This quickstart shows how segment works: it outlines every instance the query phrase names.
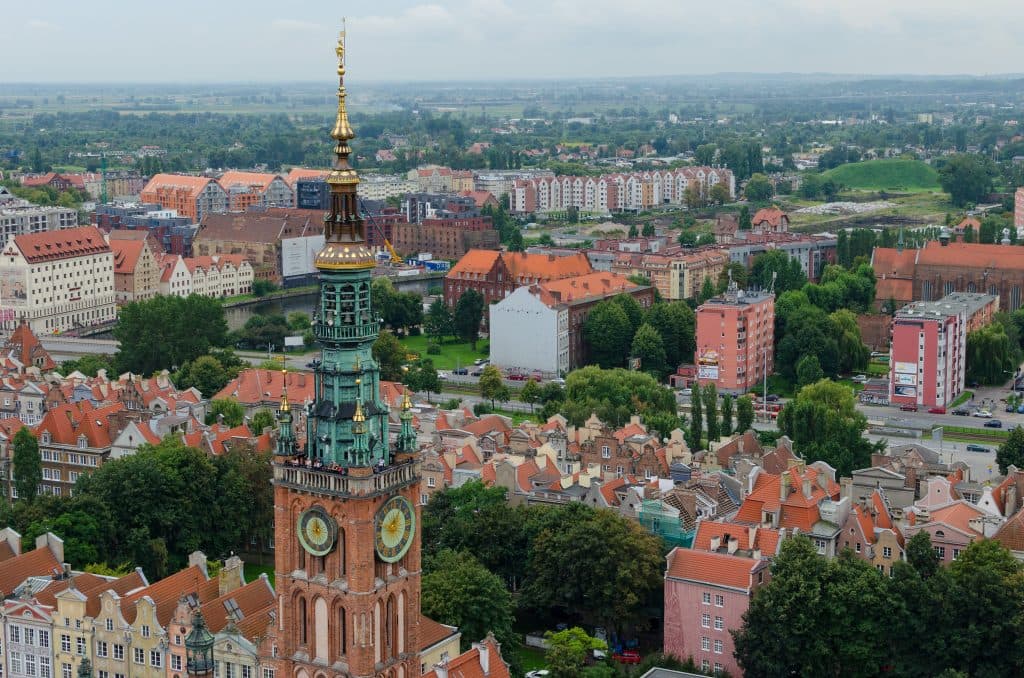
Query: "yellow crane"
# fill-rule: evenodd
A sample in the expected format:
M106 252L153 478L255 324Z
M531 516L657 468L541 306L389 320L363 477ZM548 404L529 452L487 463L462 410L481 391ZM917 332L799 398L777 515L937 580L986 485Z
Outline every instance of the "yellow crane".
M390 262L393 266L404 262L386 236L383 230L374 218L364 206L362 199L359 199L359 206L363 213L368 219L379 235L390 255Z

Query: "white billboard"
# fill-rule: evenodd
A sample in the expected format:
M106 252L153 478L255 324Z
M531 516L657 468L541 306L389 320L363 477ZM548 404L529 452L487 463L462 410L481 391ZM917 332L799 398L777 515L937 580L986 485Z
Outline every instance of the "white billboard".
M900 373L895 374L895 383L902 385L917 385L917 375L912 374Z
M19 266L0 270L0 322L10 326L16 318L20 309L24 309L27 305L28 276L29 272L28 268Z
M718 381L719 369L718 365L698 365L698 378L704 380L704 379Z
M325 238L323 234L311 236L281 239L281 268L283 279L313 274L316 270L313 264L316 254L324 247Z
M917 364L909 362L894 362L894 370L896 373L913 374L917 375Z

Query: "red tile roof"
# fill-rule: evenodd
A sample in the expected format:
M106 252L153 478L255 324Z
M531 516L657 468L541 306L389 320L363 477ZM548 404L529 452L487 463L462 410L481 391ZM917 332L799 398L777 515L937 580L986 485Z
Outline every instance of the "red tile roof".
M137 601L145 596L152 599L156 607L156 616L161 625L165 627L173 615L179 596L195 593L201 605L219 596L219 585L216 578L208 579L204 571L197 566L193 565L144 588L139 589L124 597L121 602L121 612L127 622L132 623L135 618Z
M998 542L1008 549L1015 551L1024 551L1024 510L1019 510L1005 523L1001 526L994 536L994 540Z
M766 221L770 226L777 227L782 223L783 218L788 218L785 212L777 207L759 209L752 218L751 223L756 226Z
M980 534L977 530L970 525L970 521L987 515L982 510L963 500L959 500L950 505L930 511L930 522L941 522L968 533Z
M14 590L28 578L34 576L48 576L62 571L63 564L57 560L50 548L44 546L0 562L0 596L9 597L13 594Z
M459 632L456 627L448 626L435 621L423 614L420 618L419 634L420 646L419 650L422 652L435 645L445 639Z
M752 588L752 577L755 571L765 566L765 561L725 554L676 547L670 554L667 574L669 578L683 579L746 590Z
M1024 270L1024 260L1017 248L994 244L951 242L946 246L936 241L930 241L919 252L917 259L917 266L953 266L969 268L1008 270L1017 271Z
M114 254L114 268L115 274L129 274L133 273L138 262L146 245L145 240L135 240L111 239L109 244Z
M56 365L37 337L33 332L30 325L25 322L17 326L7 341L5 347L18 350L15 358L25 366L29 366L35 364L34 357L40 356L44 358L41 370L46 371L54 369Z
M274 604L275 600L274 590L266 579L260 577L251 582L203 603L201 607L205 620L211 632L216 633L222 630L228 622L229 605L234 605L240 610L244 618Z
M252 187L257 187L261 190L266 190L275 179L280 177L276 174L238 171L236 170L230 170L221 175L218 181L225 189L229 189L233 186Z
M111 252L111 249L98 229L93 226L80 227L15 236L13 240L14 245L29 263L38 263L84 256L91 256ZM10 253L12 249L8 248L4 253Z
M450 678L510 678L509 666L501 659L499 647L492 636L488 636L480 645L485 646L488 656L488 671L484 671L479 648L475 646L469 650L448 661L446 666L447 674ZM431 670L421 678L438 678L437 670Z
M699 550L709 550L711 539L718 536L721 541L721 547L727 547L727 537L737 539L739 550L751 550L758 549L766 556L775 555L780 537L780 533L777 529L762 527L754 528L754 541L750 541L751 526L729 522L702 520L699 524L694 539L692 548Z
M738 522L757 524L762 523L762 513L779 511L779 527L798 528L802 531L809 531L819 518L818 505L825 498L838 499L840 487L834 481L828 480L828 492L822 489L818 482L819 471L812 467L807 467L802 476L798 467L793 467L781 475L762 473L758 475L754 489L743 502L736 516ZM780 500L780 487L783 476L787 477L789 490L785 500ZM805 479L810 481L810 497L805 497L803 493L803 483Z
M329 174L331 170L322 169L292 168L284 178L285 182L294 189L296 181L304 179L325 179Z
M44 432L48 432L53 443L72 446L77 446L79 436L85 435L88 448L98 449L109 448L112 442L109 420L111 414L125 409L124 403L118 402L95 409L89 400L60 405L49 410L35 430L38 436Z

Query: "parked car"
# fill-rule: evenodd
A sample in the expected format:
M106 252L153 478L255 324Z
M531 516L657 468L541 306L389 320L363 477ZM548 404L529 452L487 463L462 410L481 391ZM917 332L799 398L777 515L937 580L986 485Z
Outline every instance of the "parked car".
M962 408L958 408L954 410L953 410L952 414L958 416L968 416L970 412L966 409Z
M551 383L557 384L561 386L565 386L566 383L564 378L557 378L550 380L550 382Z
M447 380L450 376L448 372L444 371L439 371L438 374L438 378L441 380Z
M613 654L612 659L620 663L627 664L639 664L641 660L639 652L632 650L623 650L623 651Z
M679 395L684 396L691 396L692 394L692 388L684 388L679 391Z
M780 400L780 396L776 394L769 394L766 398L767 403L768 402L777 402Z
M865 383L868 379L867 375L862 374L858 374L852 378L852 381L856 383Z
M1016 406L1011 403L1010 403L1005 406L1005 412L1007 412L1012 413L1017 411L1017 410Z
M452 371L452 374L465 376L469 374L469 372L467 368L457 368Z
M985 409L977 409L973 414L974 417L987 418L992 418L992 413Z
M526 678L546 678L550 675L550 671L546 669L536 670L530 671L525 674Z
M984 427L993 428L1002 428L1002 422L997 419L990 419L983 424Z
M488 362L487 359L481 358L477 358L479 359L475 359L473 364L476 366L480 366L485 364Z
M505 378L512 381L524 381L528 378L523 374L510 374Z
M918 412L918 405L911 403L905 403L901 404L899 409L902 411L913 412Z
M1024 414L1024 404L1018 405L1017 412L1020 413Z
M946 414L947 411L945 407L933 407L928 410L928 413L933 414Z
M470 376L477 377L483 376L482 375L482 369L474 369L470 374Z
M970 452L991 452L991 448L981 445L971 443L966 445L966 450Z

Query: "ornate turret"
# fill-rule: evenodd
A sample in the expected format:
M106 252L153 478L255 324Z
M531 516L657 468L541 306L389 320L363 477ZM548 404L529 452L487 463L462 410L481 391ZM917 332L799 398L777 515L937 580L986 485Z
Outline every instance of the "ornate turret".
M287 394L287 371L282 355L282 368L281 372L283 381L281 401L277 417L278 425L278 436L275 454L279 456L293 456L296 452L294 433L292 427L292 416Z
M212 674L214 666L213 659L213 653L214 637L207 627L201 611L197 609L193 616L191 630L185 639L186 655L186 669L189 676L204 676Z
M392 456L388 446L388 409L379 399L379 369L372 356L371 348L380 331L378 318L371 308L370 281L375 258L366 241L366 229L357 207L358 175L348 162L352 151L349 142L355 135L348 118L345 100L345 35L343 30L337 45L339 86L337 118L331 135L335 142L335 161L328 179L330 190L330 210L324 217L326 242L314 261L320 273L320 297L313 324L314 333L323 348L321 360L315 366L315 401L308 412L306 452L310 459L331 466L367 468L391 463Z
M315 265L319 270L372 269L375 264L375 256L366 243L365 226L358 209L357 187L360 179L348 160L352 150L349 143L355 136L347 115L345 82L345 32L341 31L335 51L338 57L337 73L339 78L337 116L331 136L336 142L334 150L335 158L332 170L327 180L330 190L330 211L325 217L325 245L315 258Z
M412 403L408 391L406 391L401 406L401 413L400 415L401 427L397 440L397 451L405 453L410 453L416 451L416 435L413 429L412 423L413 417L412 410Z

